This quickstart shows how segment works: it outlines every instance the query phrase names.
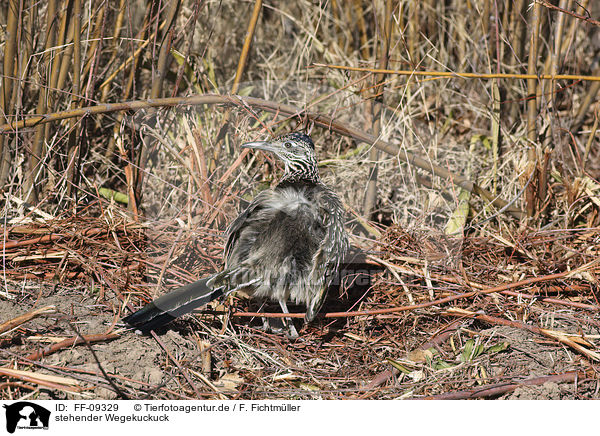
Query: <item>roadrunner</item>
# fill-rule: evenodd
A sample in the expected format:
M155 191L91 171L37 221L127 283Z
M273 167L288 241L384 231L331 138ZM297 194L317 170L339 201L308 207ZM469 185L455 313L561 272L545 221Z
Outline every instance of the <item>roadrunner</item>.
M348 241L344 226L344 211L340 200L336 194L320 181L313 141L307 134L291 133L271 140L246 143L241 147L263 150L274 154L285 163L285 173L275 188L259 193L250 204L231 224L226 232L227 240L224 252L225 267L222 271L180 288L155 300L123 320L143 332L157 328L217 298L238 290L243 290L254 298L272 300L279 303L284 313L288 313L287 300L306 305L305 323L314 319L322 304L331 281L336 276L339 265L348 248ZM289 328L292 336L298 335L290 322Z

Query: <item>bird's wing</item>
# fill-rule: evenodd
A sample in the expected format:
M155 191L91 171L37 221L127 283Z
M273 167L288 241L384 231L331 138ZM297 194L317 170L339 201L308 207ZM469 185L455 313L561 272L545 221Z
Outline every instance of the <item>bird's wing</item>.
M317 290L311 300L307 305L307 310L305 320L308 322L312 321L318 312L326 296L327 290L337 271L340 264L348 248L348 241L344 226L345 219L343 207L337 196L329 191L324 191L319 210L319 214L323 228L327 230L319 247L315 253L312 261L313 267L311 271L311 281Z
M270 189L259 193L247 207L244 211L239 214L236 218L229 226L226 231L226 237L227 239L224 252L224 258L227 264L229 256L239 237L241 231L245 226L249 218L264 207L265 201L271 193Z

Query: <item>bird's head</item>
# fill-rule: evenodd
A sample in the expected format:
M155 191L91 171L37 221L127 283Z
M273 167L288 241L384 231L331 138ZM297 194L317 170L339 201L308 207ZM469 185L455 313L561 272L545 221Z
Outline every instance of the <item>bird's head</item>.
M241 148L251 148L271 152L284 162L285 166L285 173L283 179L295 179L318 180L318 170L314 144L310 136L297 132L293 132L273 139L268 141L256 141L243 144Z

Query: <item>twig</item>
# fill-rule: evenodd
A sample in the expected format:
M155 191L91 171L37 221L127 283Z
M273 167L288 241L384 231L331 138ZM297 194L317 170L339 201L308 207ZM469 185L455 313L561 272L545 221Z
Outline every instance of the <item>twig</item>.
M118 338L120 335L113 333L109 334L102 334L86 335L82 337L77 336L60 342L47 347L39 351L33 353L25 358L29 360L37 360L61 350L73 346L82 344L86 342L89 343L108 341Z
M483 295L497 293L506 290L557 279L565 277L572 273L572 271L552 274L538 277L534 277L519 281L505 284L490 288L455 295L427 302L412 305L373 310L340 312L332 312L321 315L326 318L339 318L361 316L377 315L410 311L443 304L461 299L470 298L477 295ZM284 317L303 318L305 313L291 313L289 314L275 313L234 312L231 316L242 317L256 317L277 318Z
M403 70L384 70L375 68L363 67L356 67L339 65L315 63L314 66L348 71L367 72L385 74L390 74L410 76L425 76L436 77L459 78L486 79L523 79L546 80L563 80L586 81L600 81L600 76L572 75L567 75L563 74L554 76L545 74L540 75L532 74L491 73L473 73L463 72L441 71L425 71Z
M530 331L534 333L540 334L560 342L576 350L591 359L596 361L600 361L600 353L585 348L579 343L582 342L589 346L590 344L578 335L573 335L561 332L542 328L515 321L494 317L457 308L453 308L446 313L453 316L465 316L496 325L502 325Z
M37 309L33 310L22 315L16 317L4 323L0 324L0 334L8 331L14 329L14 328L42 315L51 314L56 313L56 306L50 305Z
M255 0L254 6L247 30L246 35L239 60L233 85L231 91L232 94L237 93L243 72L246 66L249 52L258 19L262 6L262 0Z
M573 17L597 26L600 26L600 21L595 20L589 17L584 16L576 13L556 6L551 4L544 0L535 0L536 4L539 4L547 8L556 10L562 13L567 14Z
M284 115L291 117L302 115L306 116L319 126L370 144L390 154L407 163L418 167L450 181L456 185L484 198L497 207L502 209L509 203L495 196L490 192L462 176L456 175L444 168L433 164L428 160L380 139L370 134L354 128L331 117L316 113L307 113L296 107L253 97L227 96L207 94L188 97L164 98L149 100L141 100L92 106L37 116L21 121L14 121L0 126L0 132L6 132L64 119L88 115L149 108L178 106L183 105L218 104L251 105L272 113ZM524 213L518 209L511 207L505 211L517 219L524 217Z
M4 249L9 249L17 247L21 247L30 245L34 245L40 243L46 243L58 240L66 237L66 235L60 234L50 234L35 238L26 240L18 241L9 241L4 244ZM92 237L107 231L108 230L102 229L89 229L84 232L83 236Z
M151 329L151 333L154 339L165 352L169 358L175 365L179 370L193 390L198 398L202 398L196 386L190 378L188 373L185 368L183 368L177 359L175 359L166 347L162 342L156 333Z
M59 390L78 393L83 390L75 380L57 376L53 376L45 374L6 368L0 368L0 375L16 378L24 381Z
M465 399L482 398L502 395L513 391L522 386L534 386L541 385L548 382L561 383L568 383L577 381L580 378L584 378L586 374L575 371L571 371L566 373L548 376L538 377L512 383L502 383L483 386L470 390L465 391L451 392L441 394L422 398L414 398L424 400L444 400Z

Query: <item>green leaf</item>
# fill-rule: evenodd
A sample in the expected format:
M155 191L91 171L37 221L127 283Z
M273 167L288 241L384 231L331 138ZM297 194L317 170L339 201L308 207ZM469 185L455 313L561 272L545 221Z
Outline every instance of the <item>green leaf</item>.
M470 360L473 349L475 344L474 340L471 339L466 342L462 352L460 356L460 361L462 362L466 362Z
M99 188L99 193L102 197L124 204L128 204L129 199L127 195L123 193L106 188Z
M505 350L509 348L509 343L507 342L501 342L497 344L489 347L485 350L486 355L487 354L493 354L504 351Z
M445 230L445 235L453 235L462 234L469 214L470 207L469 202L471 195L470 191L465 190L461 189L458 196L458 204L452 215L446 225Z
M394 359L389 358L387 359L388 363L401 372L405 374L408 374L412 372L412 371L407 368Z
M435 361L433 361L431 367L435 370L441 370L451 368L456 366L457 365L452 363L439 359Z

